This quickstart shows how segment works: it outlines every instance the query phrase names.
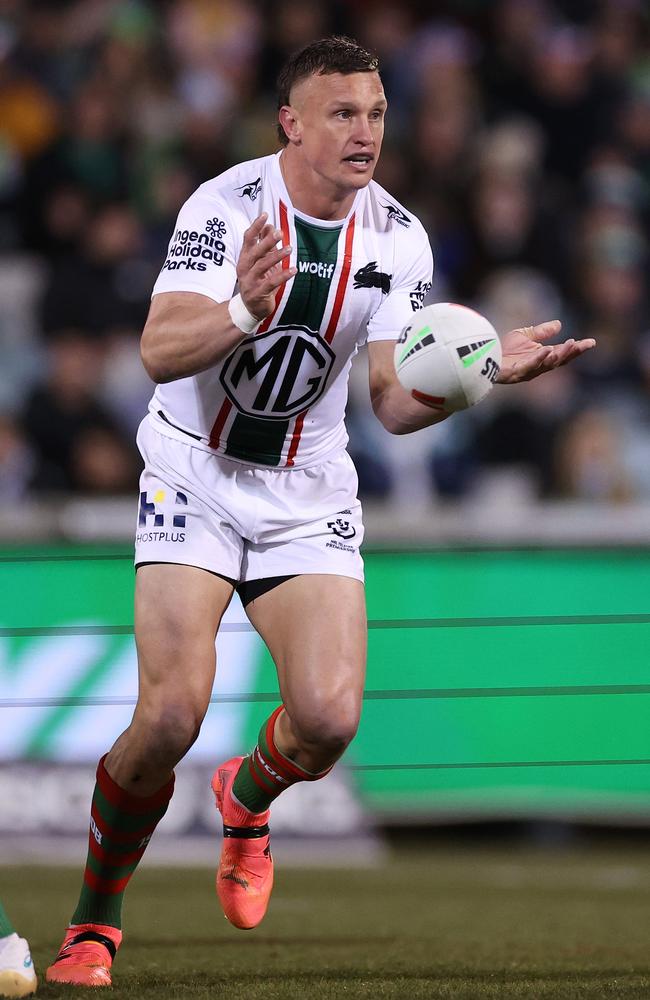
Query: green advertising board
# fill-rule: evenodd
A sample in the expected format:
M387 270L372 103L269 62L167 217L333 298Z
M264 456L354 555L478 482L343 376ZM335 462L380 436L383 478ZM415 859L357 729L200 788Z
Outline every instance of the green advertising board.
M368 680L360 732L345 756L363 801L382 817L424 818L545 815L650 819L650 683L647 651L650 622L650 551L520 550L516 551L372 552L366 554L369 636ZM136 688L132 601L134 577L130 554L123 546L4 549L0 554L0 759L92 760L109 745L131 714ZM225 751L242 752L251 746L260 724L278 698L274 667L260 640L252 633L240 605L234 607L224 626L221 674L204 728L207 741L223 738ZM208 752L199 740L194 754Z

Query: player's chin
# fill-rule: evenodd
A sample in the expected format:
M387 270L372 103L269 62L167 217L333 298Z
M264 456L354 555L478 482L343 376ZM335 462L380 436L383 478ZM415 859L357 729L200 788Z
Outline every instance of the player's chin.
M368 184L373 176L376 164L376 159L364 162L363 164L353 161L343 160L341 165L342 173L345 178L346 183L358 188L362 188Z

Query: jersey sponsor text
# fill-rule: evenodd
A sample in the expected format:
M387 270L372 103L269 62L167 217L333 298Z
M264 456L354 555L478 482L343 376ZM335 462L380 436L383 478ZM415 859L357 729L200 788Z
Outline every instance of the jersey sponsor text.
M206 271L208 263L217 266L222 266L226 248L223 241L210 233L218 233L222 236L225 232L225 224L216 219L211 219L206 224L207 232L203 233L193 230L176 230L162 270L175 270L179 268L193 270Z
M298 261L297 265L299 273L306 273L320 277L331 279L335 265L334 263L330 263L302 261Z
M247 415L273 420L286 420L313 405L323 392L335 358L333 350L318 333L305 326L289 326L279 325L267 333L249 338L241 343L227 359L222 368L220 378L222 386L239 411Z

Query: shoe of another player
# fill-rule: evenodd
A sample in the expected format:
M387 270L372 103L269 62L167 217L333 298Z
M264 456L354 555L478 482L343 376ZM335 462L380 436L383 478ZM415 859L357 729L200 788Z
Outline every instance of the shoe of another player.
M260 923L266 912L273 884L273 864L268 823L270 812L266 811L260 814L252 814L234 799L231 786L244 757L235 757L217 767L211 782L218 809L222 815L224 835L222 850L216 877L216 888L225 916L235 926L241 929L252 929Z
M32 994L36 991L38 982L28 943L25 939L20 937L15 932L0 940L0 996L15 998L24 997Z
M121 931L111 926L92 923L72 925L67 929L61 949L54 962L46 971L46 981L72 984L77 986L102 987L112 985L111 968L114 957L122 939Z

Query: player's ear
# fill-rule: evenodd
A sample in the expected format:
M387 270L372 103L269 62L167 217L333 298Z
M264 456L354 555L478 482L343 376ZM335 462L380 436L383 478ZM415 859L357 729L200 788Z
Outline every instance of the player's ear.
M297 111L292 107L288 105L283 105L279 111L279 122L285 133L290 143L299 144L301 132L299 120Z

